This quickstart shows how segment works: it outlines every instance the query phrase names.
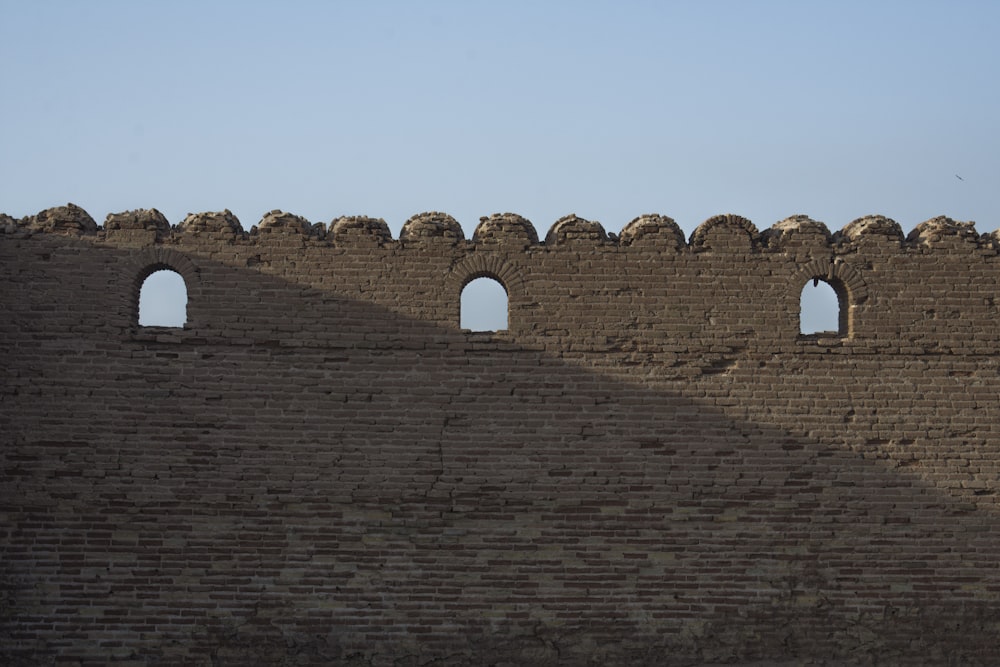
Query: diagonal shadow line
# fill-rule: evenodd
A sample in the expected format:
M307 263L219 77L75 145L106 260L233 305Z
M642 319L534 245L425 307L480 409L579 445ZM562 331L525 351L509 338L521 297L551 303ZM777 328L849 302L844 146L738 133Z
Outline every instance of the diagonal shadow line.
M934 417L941 403L843 416L887 362L872 359L866 376L819 383L837 361L768 360L749 347L724 371L686 382L625 379L635 372L583 356L571 363L499 336L472 335L411 319L372 304L325 293L252 270L239 270L226 325L187 332L130 330L112 317L94 334L62 327L58 317L28 306L4 331L2 502L8 518L3 534L3 656L11 665L45 656L96 660L108 650L155 665L208 655L215 664L340 661L355 657L382 664L405 659L570 664L582 659L657 664L779 660L987 662L1000 628L996 501L989 484L970 484L969 465L995 476L987 447L994 428L967 407L948 411L953 436L920 440L903 429L909 416L919 425ZM739 393L767 396L767 408L732 399ZM83 280L67 298L72 305L89 289ZM107 251L107 263L128 262L127 253ZM31 303L41 305L52 294L40 291ZM303 323L278 333L273 323ZM808 434L839 433L824 441ZM113 636L113 647L92 639Z

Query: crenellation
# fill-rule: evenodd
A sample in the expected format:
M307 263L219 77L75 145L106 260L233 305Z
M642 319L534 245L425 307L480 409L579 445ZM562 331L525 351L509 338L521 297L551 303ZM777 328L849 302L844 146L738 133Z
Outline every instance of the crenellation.
M887 244L895 241L901 244L904 238L902 229L896 221L881 215L872 215L859 218L848 224L839 234L839 238L860 246L867 237L885 237Z
M231 211L192 213L174 227L156 208L107 214L104 226L98 226L84 210L70 203L19 220L0 212L0 228L10 235L21 229L41 232L114 238L119 242L131 242L147 235L131 235L124 232L155 231L155 243L192 243L184 235L214 234L218 240L256 243L277 231L306 236L326 246L338 246L337 235L344 235L343 244L352 245L355 234L372 237L379 246L440 237L454 243L514 245L523 248L540 245L533 223L514 213L505 213L482 217L471 239L466 240L461 225L446 213L430 212L413 215L403 226L398 240L393 238L385 220L361 216L346 216L332 220L329 226L278 210L269 211L248 233ZM698 226L688 241L674 219L656 214L640 215L623 227L621 234L609 234L601 224L570 214L552 224L542 245L555 246L571 241L589 240L598 244L642 248L648 238L665 238L670 249L766 249L788 251L792 246L816 252L832 251L839 254L885 252L894 248L904 252L917 248L975 248L990 256L1000 244L997 230L979 235L973 222L956 221L943 215L920 223L906 236L896 221L877 214L856 219L834 234L827 226L804 215L793 215L760 232L748 219L732 214L713 216Z
M586 244L602 244L607 243L609 239L603 227L600 223L583 219L572 213L559 219L553 224L545 238L545 245L550 246L576 246Z
M388 225L383 219L379 219L361 216L345 216L333 220L330 225L330 234L333 238L334 244L338 246L367 245L371 244L382 245L392 242L392 237Z
M944 216L939 216L919 224L906 236L906 243L913 245L920 245L938 248L943 247L958 249L967 243L974 247L979 244L980 237L976 230L973 222L958 222Z
M279 235L283 234L303 236L315 236L321 239L325 234L325 229L321 222L315 226L303 217L277 210L272 210L265 215L258 224L250 229L250 237L274 234Z
M163 214L155 209L143 209L107 214L102 230L106 233L117 231L141 231L154 232L154 240L160 240L166 238L171 233L171 225Z
M85 210L74 204L69 204L44 210L33 216L27 218L24 222L28 228L34 231L62 234L78 235L95 234L98 230L98 225Z
M756 249L759 235L757 228L752 222L741 216L730 214L724 214L711 217L696 228L692 233L690 241L691 248L696 251L711 250L725 252L742 252Z
M191 238L196 238L204 234L211 238L230 241L238 237L242 237L245 233L239 220L232 212L227 209L221 212L190 213L176 226L175 231L183 241L192 242Z
M472 237L472 243L485 245L498 244L510 245L523 248L538 245L539 239L535 228L530 221L516 214L510 213L500 213L489 216L481 217Z
M18 220L4 213L0 213L0 230L6 234L13 234L17 229L20 223Z
M404 243L409 242L418 244L440 239L444 242L453 245L465 240L464 233L460 225L454 218L447 214L438 212L426 212L411 217L403 226L400 233L399 241Z
M795 248L816 253L828 252L833 242L833 236L825 224L814 220L805 215L795 215L781 221L760 233L760 244L765 247L787 252Z
M672 218L655 214L647 214L635 218L624 227L619 236L619 244L624 247L635 245L646 249L659 250L663 249L677 251L687 247L686 239L682 230Z
M104 238L113 241L118 245L139 247L152 245L162 242L172 234L172 227L161 212L155 209L146 209L110 214L106 217L102 232L98 233L99 238L102 233Z
M356 216L316 225L294 214L271 210L247 233L230 211L191 214L174 228L154 209L111 214L99 228L83 210L67 205L19 221L0 216L0 467L0 662L7 664L553 664L992 664L1000 637L1000 492L1000 320L998 233L978 235L973 224L935 217L904 237L898 224L883 216L862 217L836 233L806 216L792 216L762 231L738 215L713 216L686 239L674 220L653 213L635 218L616 237L577 215L559 219L540 242L533 223L511 212L484 217L469 239L454 219L439 211L414 215L394 240L385 220ZM137 297L146 277L161 267L178 272L188 292L184 327L139 326ZM488 333L460 329L461 290L477 276L498 280L508 295L508 330ZM839 298L840 330L802 336L799 325L801 290L812 279L830 283Z

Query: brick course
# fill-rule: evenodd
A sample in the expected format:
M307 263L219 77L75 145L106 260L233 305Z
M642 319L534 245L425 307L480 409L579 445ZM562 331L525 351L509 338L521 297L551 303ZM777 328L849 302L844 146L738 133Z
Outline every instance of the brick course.
M166 665L993 664L1000 641L1000 453L999 237L942 217L920 224L907 236L887 217L862 218L833 234L822 224L797 215L762 231L732 214L709 219L687 239L670 218L643 215L612 236L596 223L567 215L541 239L530 222L510 213L483 218L471 239L443 212L414 215L395 240L382 220L351 216L323 226L274 210L247 233L229 211L191 215L174 228L156 210L112 214L102 226L71 204L20 220L0 216L0 435L0 662L12 665ZM188 322L183 328L139 327L136 308L142 281L159 267L178 271L188 290ZM501 280L509 294L509 330L473 333L459 329L459 297L464 284L481 275ZM799 294L814 277L831 283L842 299L840 332L799 335Z

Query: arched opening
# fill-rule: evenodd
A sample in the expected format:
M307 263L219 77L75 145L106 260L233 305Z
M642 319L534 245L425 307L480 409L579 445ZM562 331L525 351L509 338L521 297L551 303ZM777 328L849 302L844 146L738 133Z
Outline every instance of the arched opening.
M499 331L508 329L508 296L504 285L495 279L487 277L480 277L469 282L463 289L461 294L460 317L460 327L475 331Z
M800 297L800 334L807 335L826 333L844 336L847 332L846 300L842 289L838 290L834 285L821 278L814 278L803 286Z
M162 269L153 272L145 279L140 290L138 306L138 322L140 326L183 327L187 320L187 291L185 283L180 274L170 269Z

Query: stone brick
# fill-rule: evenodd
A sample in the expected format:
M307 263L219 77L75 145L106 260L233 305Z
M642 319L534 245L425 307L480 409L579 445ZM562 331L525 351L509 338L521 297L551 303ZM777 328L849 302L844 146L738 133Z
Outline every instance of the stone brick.
M762 231L738 215L715 216L685 239L673 219L642 215L615 236L595 222L567 215L540 240L532 223L510 212L483 218L469 240L453 217L434 212L411 217L398 240L381 219L345 216L325 226L276 210L246 233L231 212L192 214L174 228L155 210L112 214L100 228L86 212L69 204L19 221L0 214L0 662L11 665L338 664L402 665L994 664L1000 639L1000 336L998 239L945 217L928 220L906 237L890 218L869 215L834 233L801 215ZM188 323L179 328L138 326L138 294L144 278L161 267L179 272L188 290ZM465 332L459 326L461 290L480 275L500 280L509 294L508 330ZM831 283L842 303L839 331L800 335L799 294L813 278Z

